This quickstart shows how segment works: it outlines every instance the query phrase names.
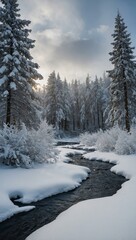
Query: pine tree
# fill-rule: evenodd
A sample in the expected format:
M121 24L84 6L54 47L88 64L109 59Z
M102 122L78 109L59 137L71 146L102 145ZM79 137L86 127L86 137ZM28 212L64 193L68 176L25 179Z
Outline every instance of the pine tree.
M86 121L86 116L87 118L86 113L86 91L85 84L81 84L80 89L80 129L84 131L86 126L85 127Z
M1 0L3 6L0 9L0 80L1 116L1 122L8 125L15 124L20 124L20 122L23 122L30 126L37 117L36 112L36 108L33 104L34 97L34 93L33 89L36 85L35 80L43 78L37 71L39 65L35 63L31 60L33 59L29 51L34 47L34 40L32 40L28 37L31 30L27 28L30 23L30 21L20 19L19 10L17 0Z
M60 78L59 73L56 78L56 75L54 70L50 75L47 82L46 91L46 116L48 123L53 125L54 126L56 130L60 130L62 127L62 123L65 118L64 114L63 101L63 84L61 79Z
M46 104L45 102L46 108L46 115L47 121L48 123L53 125L55 128L56 122L56 76L55 71L53 71L48 78L47 82L46 91Z
M80 119L82 127L82 130L85 131L90 131L91 127L91 104L92 106L91 99L91 93L92 95L91 88L90 77L91 76L87 75L85 83L82 84L81 88L81 92L80 96L81 100L80 99L81 104L80 115Z
M112 123L112 125L118 124L120 126L124 128L128 131L130 131L130 127L132 115L133 110L135 105L135 101L134 94L136 90L136 78L134 73L135 69L135 65L133 51L134 47L131 47L131 43L130 34L127 33L127 28L124 22L124 20L121 16L119 12L118 12L117 16L115 19L115 27L114 34L112 34L114 41L112 44L113 46L113 50L114 51L110 52L111 57L110 60L114 66L113 70L109 71L109 76L111 79L110 89L111 99L111 108L109 116L109 119Z
M72 113L73 131L77 131L80 130L80 121L81 123L80 118L80 92L79 94L80 82L78 80L74 80L73 82L72 80L71 88L71 92L72 108Z
M62 127L62 123L65 118L64 114L63 99L63 83L61 79L60 80L59 72L56 79L56 129L60 130Z
M86 120L86 130L89 131L94 131L93 126L93 112L92 108L94 100L93 97L93 93L92 89L93 81L90 80L90 76L88 75L86 79L86 83L85 98L85 111L86 115L85 113L86 118L85 116Z
M101 77L99 80L97 76L96 75L95 80L93 83L92 90L92 112L94 120L94 129L98 130L99 129L104 129L104 111L105 105L104 107L105 101L105 91L106 89L104 87L104 81Z
M111 80L108 75L107 76L104 72L101 82L102 83L101 85L102 101L102 129L106 130L105 129L108 127L109 127L108 116L108 114L110 110L110 103L109 105L110 100L109 85L110 87Z
M67 131L67 129L68 131L70 127L71 115L71 107L72 103L71 105L70 91L66 78L63 83L63 99L62 97L63 103L63 108L64 116L63 125L63 129Z

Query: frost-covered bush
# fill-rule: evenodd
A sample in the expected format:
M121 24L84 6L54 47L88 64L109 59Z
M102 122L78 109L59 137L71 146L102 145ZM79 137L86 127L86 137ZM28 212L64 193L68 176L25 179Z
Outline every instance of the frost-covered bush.
M14 165L24 167L31 167L34 162L42 163L43 162L52 162L56 160L57 152L55 149L55 144L53 128L50 126L44 121L45 122L42 122L38 130L37 131L33 129L28 131L23 123L21 129L19 129L14 126L10 126L4 125L4 128L0 130L0 162L5 164L8 165Z
M31 160L34 162L42 163L43 162L52 162L56 161L57 156L58 152L55 148L55 144L54 131L52 127L53 126L49 126L46 121L43 121L37 131L33 129L32 130L28 132L28 143L27 147L29 154L30 157L31 155Z
M87 132L80 135L80 143L85 145L88 146L92 146L96 145L96 142L99 137L103 132L101 129L99 132L91 134Z
M127 154L132 154L136 153L136 129L134 128L132 128L131 131L131 133L125 132L127 131L122 131L120 135L118 137L115 147L115 152L119 154L124 154L129 155Z
M102 132L104 133L100 135L96 142L96 146L98 150L103 151L109 152L110 151L114 151L115 149L116 142L121 132L120 128L116 126L116 127L111 128L111 129L104 132Z
M5 124L3 129L0 130L0 162L2 162L7 165L26 166L27 168L31 164L31 160L27 152L27 147L28 133L26 128L23 124L21 130L17 129L15 126L11 126L9 127Z
M97 139L96 144L97 149L101 151L107 151L105 152L112 151L114 150L115 142L113 137L112 139L112 136L107 132L105 132Z
M131 128L131 132L129 133L126 131L122 130L117 126L103 132L101 131L97 133L92 134L86 133L81 135L80 139L82 144L90 146L95 145L98 150L107 152L112 151L118 154L123 154L121 155L128 154L132 154L136 153L136 127Z

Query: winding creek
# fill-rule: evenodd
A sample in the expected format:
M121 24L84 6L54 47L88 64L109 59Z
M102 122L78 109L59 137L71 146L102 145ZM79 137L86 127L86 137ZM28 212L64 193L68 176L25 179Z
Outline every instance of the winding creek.
M1 223L0 224L0 240L23 240L31 233L37 229L50 222L54 220L59 214L80 201L108 196L115 194L118 189L120 189L122 183L126 182L126 179L111 172L110 170L113 164L107 163L100 161L91 161L82 158L82 155L77 154L71 157L75 164L85 166L91 169L91 172L87 180L83 181L80 187L66 193L57 194L57 195L50 197L44 199L35 203L30 203L37 207L29 212L26 212L15 215L9 219ZM19 206L23 206L20 203Z

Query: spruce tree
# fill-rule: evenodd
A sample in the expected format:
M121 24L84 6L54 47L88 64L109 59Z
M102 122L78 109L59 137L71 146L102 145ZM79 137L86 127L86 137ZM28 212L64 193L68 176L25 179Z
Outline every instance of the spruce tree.
M73 121L72 119L73 125L73 131L77 131L80 130L80 121L81 123L80 118L80 92L79 94L80 82L78 80L74 80L73 82L72 80L71 88L71 92L72 108L72 115Z
M46 115L47 121L48 123L53 125L55 128L57 119L56 116L56 107L57 109L56 104L57 104L56 101L56 75L54 70L49 76L47 81L46 92L46 102L45 100L46 104L45 103L46 107Z
M2 7L0 7L0 95L1 101L0 105L1 109L1 124L6 123L7 125L16 124L20 124L20 122L24 122L28 125L31 125L33 121L37 119L36 112L36 108L33 104L34 97L34 93L33 89L36 85L35 79L42 79L42 76L37 72L38 64L34 63L30 51L34 46L35 41L30 39L28 36L31 31L28 27L30 23L30 21L20 19L19 10L17 0L1 0L2 4Z
M63 108L64 116L63 125L63 129L66 130L66 131L70 129L71 113L71 107L72 103L71 102L70 91L66 78L63 83L63 99L62 97L63 103Z
M86 78L85 87L85 130L87 131L91 131L92 129L92 101L93 103L92 96L92 84L91 79L89 75L89 73Z
M60 130L61 129L63 124L63 120L65 119L64 111L63 92L63 83L59 75L59 72L56 79L56 129Z
M112 34L114 40L112 44L113 46L113 50L114 51L110 52L111 57L110 60L111 62L114 66L113 70L109 71L109 76L111 79L110 90L111 100L110 105L111 103L111 109L109 115L109 119L112 123L112 125L118 124L120 127L124 128L128 131L130 131L131 119L132 119L133 111L135 105L135 101L134 94L136 90L136 78L134 73L135 71L135 65L133 51L134 47L131 47L131 41L130 34L127 33L127 28L124 22L124 20L121 16L119 12L118 12L117 16L115 19L115 27L114 34Z
M62 95L63 93L63 85L59 75L59 73L56 78L56 75L54 70L50 75L47 82L46 91L46 116L48 123L53 125L57 131L58 130L61 128L61 122L63 118L64 120L63 103Z

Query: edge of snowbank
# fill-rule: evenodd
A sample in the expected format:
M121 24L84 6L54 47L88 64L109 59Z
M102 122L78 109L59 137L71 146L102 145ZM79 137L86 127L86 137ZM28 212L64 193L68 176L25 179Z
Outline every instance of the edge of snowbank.
M81 240L85 238L86 240L90 240L90 235L93 240L102 240L100 239L109 240L120 240L118 239L129 240L127 239L135 240L136 232L135 224L136 220L136 212L135 208L136 198L136 155L119 155L112 153L107 153L97 151L85 154L84 153L84 157L91 160L100 160L116 164L116 165L111 168L111 171L124 176L130 180L121 185L121 189L117 191L117 193L110 197L100 198L83 201L73 206L59 215L53 222L44 226L33 233L26 238L28 240L44 240L45 236L51 240Z
M29 211L36 207L32 206L19 207L12 202L10 198L13 197L19 197L18 201L28 204L59 193L66 192L80 186L80 183L87 178L90 171L88 168L71 164L64 163L63 161L67 160L68 162L67 154L72 153L72 154L79 153L83 153L83 151L78 151L67 149L63 149L63 150L59 148L60 151L59 160L57 163L51 164L39 164L32 168L31 169L15 168L3 166L0 167L0 181L2 184L0 191L0 223L8 218L9 218L15 214L25 211Z

